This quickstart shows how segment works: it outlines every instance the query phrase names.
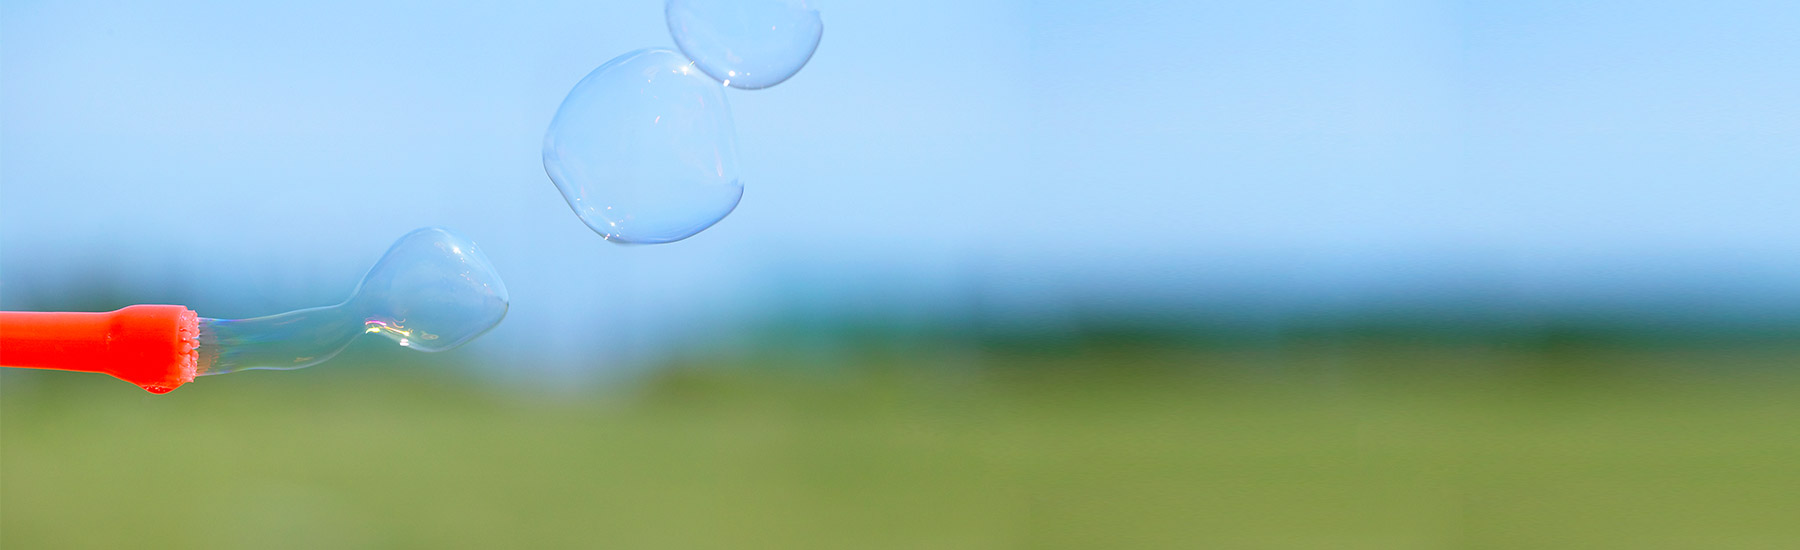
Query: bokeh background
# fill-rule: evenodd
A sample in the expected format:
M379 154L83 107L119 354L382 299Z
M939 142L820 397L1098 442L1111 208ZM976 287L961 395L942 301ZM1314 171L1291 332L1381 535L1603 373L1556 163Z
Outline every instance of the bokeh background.
M10 310L107 310L135 303L183 303L212 318L250 317L338 302L394 238L428 224L454 228L480 243L506 279L514 305L500 328L456 351L426 356L370 341L317 368L208 377L164 397L97 375L9 371L0 376L0 545L11 547L1227 547L1231 548L1794 547L1800 543L1800 107L1800 6L1782 2L1157 2L822 2L825 37L807 68L774 89L729 92L746 180L744 203L717 227L670 246L616 247L585 229L541 171L541 134L565 92L592 68L630 49L671 45L658 2L370 3L42 2L0 1L0 307Z

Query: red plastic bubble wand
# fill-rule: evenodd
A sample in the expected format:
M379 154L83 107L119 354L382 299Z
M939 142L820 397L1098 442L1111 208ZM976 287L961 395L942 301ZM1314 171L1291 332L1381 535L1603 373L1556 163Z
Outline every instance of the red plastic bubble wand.
M0 363L4 366L105 373L138 385L153 393L166 393L196 377L199 342L199 316L185 307L174 305L137 305L106 313L29 312L0 312Z

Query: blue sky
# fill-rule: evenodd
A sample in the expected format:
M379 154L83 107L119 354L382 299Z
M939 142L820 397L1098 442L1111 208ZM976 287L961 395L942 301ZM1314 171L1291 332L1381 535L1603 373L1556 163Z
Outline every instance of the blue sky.
M42 274L102 267L183 292L207 316L252 316L335 301L394 238L417 226L448 225L485 246L514 291L513 315L477 352L529 348L554 353L641 346L806 299L874 292L956 295L969 281L1026 309L1069 289L1121 288L1152 295L1208 288L1203 281L1275 277L1296 288L1400 288L1422 279L1490 279L1550 296L1617 288L1622 278L1654 293L1660 278L1743 294L1800 295L1800 4L1777 2L1250 2L823 2L824 40L807 69L774 89L731 92L747 192L737 212L707 232L675 245L625 248L606 243L579 224L541 170L542 130L568 88L599 63L639 47L671 45L658 2L526 2L476 6L362 2L113 4L3 1L0 17L0 294L43 291Z

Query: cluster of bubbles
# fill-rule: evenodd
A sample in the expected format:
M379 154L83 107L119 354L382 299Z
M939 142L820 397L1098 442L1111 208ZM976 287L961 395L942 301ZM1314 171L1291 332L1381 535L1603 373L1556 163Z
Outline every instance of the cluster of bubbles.
M544 168L582 222L611 242L626 244L668 243L690 237L718 222L734 209L742 196L733 122L725 96L725 87L754 90L776 85L795 75L813 55L823 31L819 13L805 0L665 0L665 19L679 52L663 49L643 49L626 53L604 63L578 82L561 104L546 133L543 148Z
M742 195L732 118L724 96L724 88L761 89L786 81L805 65L818 43L823 29L817 12L803 0L666 0L664 14L679 51L646 48L621 55L593 70L569 92L548 128L543 147L544 168L582 221L608 240L620 243L667 243L695 235L731 213ZM377 334L408 348L430 352L454 348L490 330L504 318L509 304L508 292L487 257L467 238L444 228L426 228L402 236L369 272L352 296L340 304L251 319L200 319L199 374L219 374L251 369L294 369L323 362L345 349L360 334Z
M742 195L733 124L723 89L762 89L788 80L809 60L823 32L818 13L803 0L668 0L664 6L668 26L681 52L645 48L613 58L583 78L563 100L544 138L544 168L582 221L608 240L621 243L666 243L693 236L731 213ZM338 354L361 334L376 334L412 349L430 352L452 349L492 329L505 317L509 304L508 292L485 254L469 239L444 228L425 228L405 235L380 259L349 298L339 304L250 319L200 319L198 374L211 375L254 369L292 369L318 364Z

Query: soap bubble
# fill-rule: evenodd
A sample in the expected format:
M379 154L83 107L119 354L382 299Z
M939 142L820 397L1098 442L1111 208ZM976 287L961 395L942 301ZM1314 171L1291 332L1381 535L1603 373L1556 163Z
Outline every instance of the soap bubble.
M473 339L499 324L509 308L508 292L488 259L472 241L445 228L428 228L412 231L395 242L364 278L350 298L341 304L243 320L200 319L199 373L204 376L253 369L292 369L314 365L337 355L361 334L378 334L409 348L430 352L449 350Z
M813 54L821 38L823 26L818 13L807 0L666 0L665 15L672 37L681 51L708 75L732 87L754 90L773 86L790 78L804 66Z
M546 134L543 149L544 168L577 215L592 229L612 242L645 244L674 242L696 234L728 215L739 202L743 191L738 172L733 123L721 87L675 51L647 49L626 53L600 66L580 81L563 100Z
M364 333L378 333L408 347L429 352L444 351L458 346L484 333L499 323L508 309L508 293L489 260L472 241L443 228L427 228L414 231L400 238L367 273L347 305L359 313Z

